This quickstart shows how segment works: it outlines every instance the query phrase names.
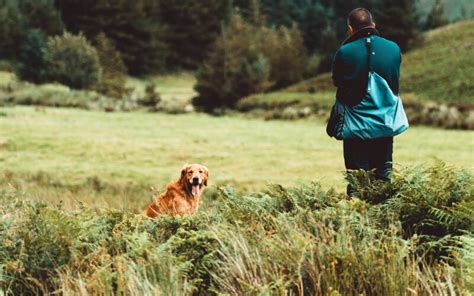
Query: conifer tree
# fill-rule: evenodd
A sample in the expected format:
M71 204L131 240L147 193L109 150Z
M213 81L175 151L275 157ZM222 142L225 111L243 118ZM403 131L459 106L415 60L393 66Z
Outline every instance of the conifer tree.
M46 78L47 52L47 46L45 37L42 31L37 29L35 30L31 30L26 36L21 48L17 70L17 75L20 79L37 83L45 82Z
M124 61L130 73L136 75L148 74L163 71L168 51L165 41L166 27L160 22L160 7L159 2L148 0L138 0L134 1L122 0L113 1L103 0L57 0L56 4L62 14L63 20L68 30L74 33L83 32L88 39L93 40L100 32L104 32L113 42L122 55Z
M94 44L97 50L100 64L102 69L102 74L101 79L95 88L99 92L111 97L120 98L126 93L125 83L127 70L121 55L117 50L112 40L109 39L103 32L99 33L94 41Z
M169 28L166 40L170 48L169 65L173 67L196 68L207 55L214 42L220 33L223 22L228 16L230 8L230 2L227 0L202 0L198 1L192 0L172 0L168 1L161 1L161 19Z
M424 27L425 30L428 30L436 28L447 24L448 20L444 14L444 4L442 0L436 0L430 12L427 17Z
M415 7L415 0L377 0L374 5L373 14L377 27L382 36L397 43L403 51L405 51L414 45L421 35L417 27L418 17Z

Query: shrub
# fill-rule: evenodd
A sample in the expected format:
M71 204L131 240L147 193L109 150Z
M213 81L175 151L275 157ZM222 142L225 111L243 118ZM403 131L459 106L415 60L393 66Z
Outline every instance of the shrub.
M32 30L27 35L22 45L20 53L19 61L16 73L20 79L36 83L40 83L46 81L47 50L47 46L44 34L38 30Z
M100 33L95 40L95 46L97 50L102 71L102 75L100 80L95 87L97 91L109 97L120 98L124 96L127 92L125 85L127 69L122 59L120 52L118 52L111 39L108 38L104 33Z
M402 173L395 173L391 184L375 180L371 172L354 171L348 175L349 182L356 188L356 195L362 199L375 204L383 202L379 207L380 220L387 224L386 218L395 215L396 219L400 221L403 232L403 237L409 239L416 236L416 246L417 252L423 253L428 260L437 260L448 259L457 252L457 248L461 245L462 235L474 231L474 181L471 175L466 171L459 171L440 162L431 168L418 168L406 170Z
M208 110L220 107L233 107L239 99L252 93L261 92L272 87L280 87L302 79L305 68L306 54L301 35L295 27L291 29L284 28L272 29L262 24L251 24L243 20L239 14L232 17L228 26L223 30L222 34L217 40L213 50L207 60L201 67L197 76L198 81L196 87L199 94L193 101L196 105Z
M50 80L56 81L76 89L88 88L92 86L100 80L101 74L101 70L99 58L97 51L86 39L83 35L73 35L66 32L63 36L50 37L48 40L48 50L49 54L48 67L48 76Z

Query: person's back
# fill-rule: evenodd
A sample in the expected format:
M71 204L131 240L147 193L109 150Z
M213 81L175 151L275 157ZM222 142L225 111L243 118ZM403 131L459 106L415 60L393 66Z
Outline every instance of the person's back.
M360 112L354 126L358 132L363 131L362 136L356 137L343 138L344 159L347 170L375 170L375 178L389 182L392 168L393 136L380 136L377 130L371 130L375 113L384 120L392 118L391 110L397 110L392 108L384 109L385 103L384 99L397 97L399 90L399 85L401 54L399 46L395 43L379 36L369 11L363 8L353 9L348 18L349 36L338 50L334 57L332 73L333 81L337 89L336 99L354 110L361 108L365 112ZM368 88L369 72L372 84L375 76L376 83L381 83L389 87L376 89L383 92L370 93ZM354 188L348 187L348 195L354 195ZM369 97L372 103L377 102L382 104L367 104ZM366 108L382 108L375 110ZM370 49L370 60L368 54ZM397 102L396 99L390 102Z
M399 46L395 43L379 36L375 28L363 28L352 35L343 44L336 53L333 66L333 79L335 84L338 88L336 98L348 105L353 106L359 103L365 96L367 89L368 74L366 37L371 36L372 43L371 48L372 53L371 60L371 66L373 71L385 79L394 94L399 94L399 85L401 54Z

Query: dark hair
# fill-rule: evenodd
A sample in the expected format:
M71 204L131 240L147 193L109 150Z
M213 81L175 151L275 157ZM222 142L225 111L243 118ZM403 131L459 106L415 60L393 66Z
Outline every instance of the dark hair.
M370 12L367 9L363 8L356 8L349 13L347 20L348 25L350 25L353 29L357 30L365 27L370 26L373 24L372 16Z

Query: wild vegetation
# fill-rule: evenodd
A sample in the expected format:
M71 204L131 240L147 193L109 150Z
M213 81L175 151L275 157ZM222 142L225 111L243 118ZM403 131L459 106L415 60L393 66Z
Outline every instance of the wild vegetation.
M220 188L213 206L209 206L194 217L164 217L154 220L125 211L106 209L94 210L84 205L73 211L64 209L60 203L51 204L30 200L27 193L12 187L0 190L0 236L3 242L0 248L0 290L7 294L30 293L123 293L136 295L146 293L182 295L211 295L216 294L249 295L268 294L354 295L365 294L388 295L411 293L424 294L460 294L472 292L474 282L472 266L474 220L473 209L474 204L473 179L468 173L439 164L427 169L417 168L396 173L392 185L383 185L372 182L370 175L360 173L347 176L359 192L358 198L350 200L332 190L325 192L317 182L288 189L277 185L262 192L241 196L229 187Z

